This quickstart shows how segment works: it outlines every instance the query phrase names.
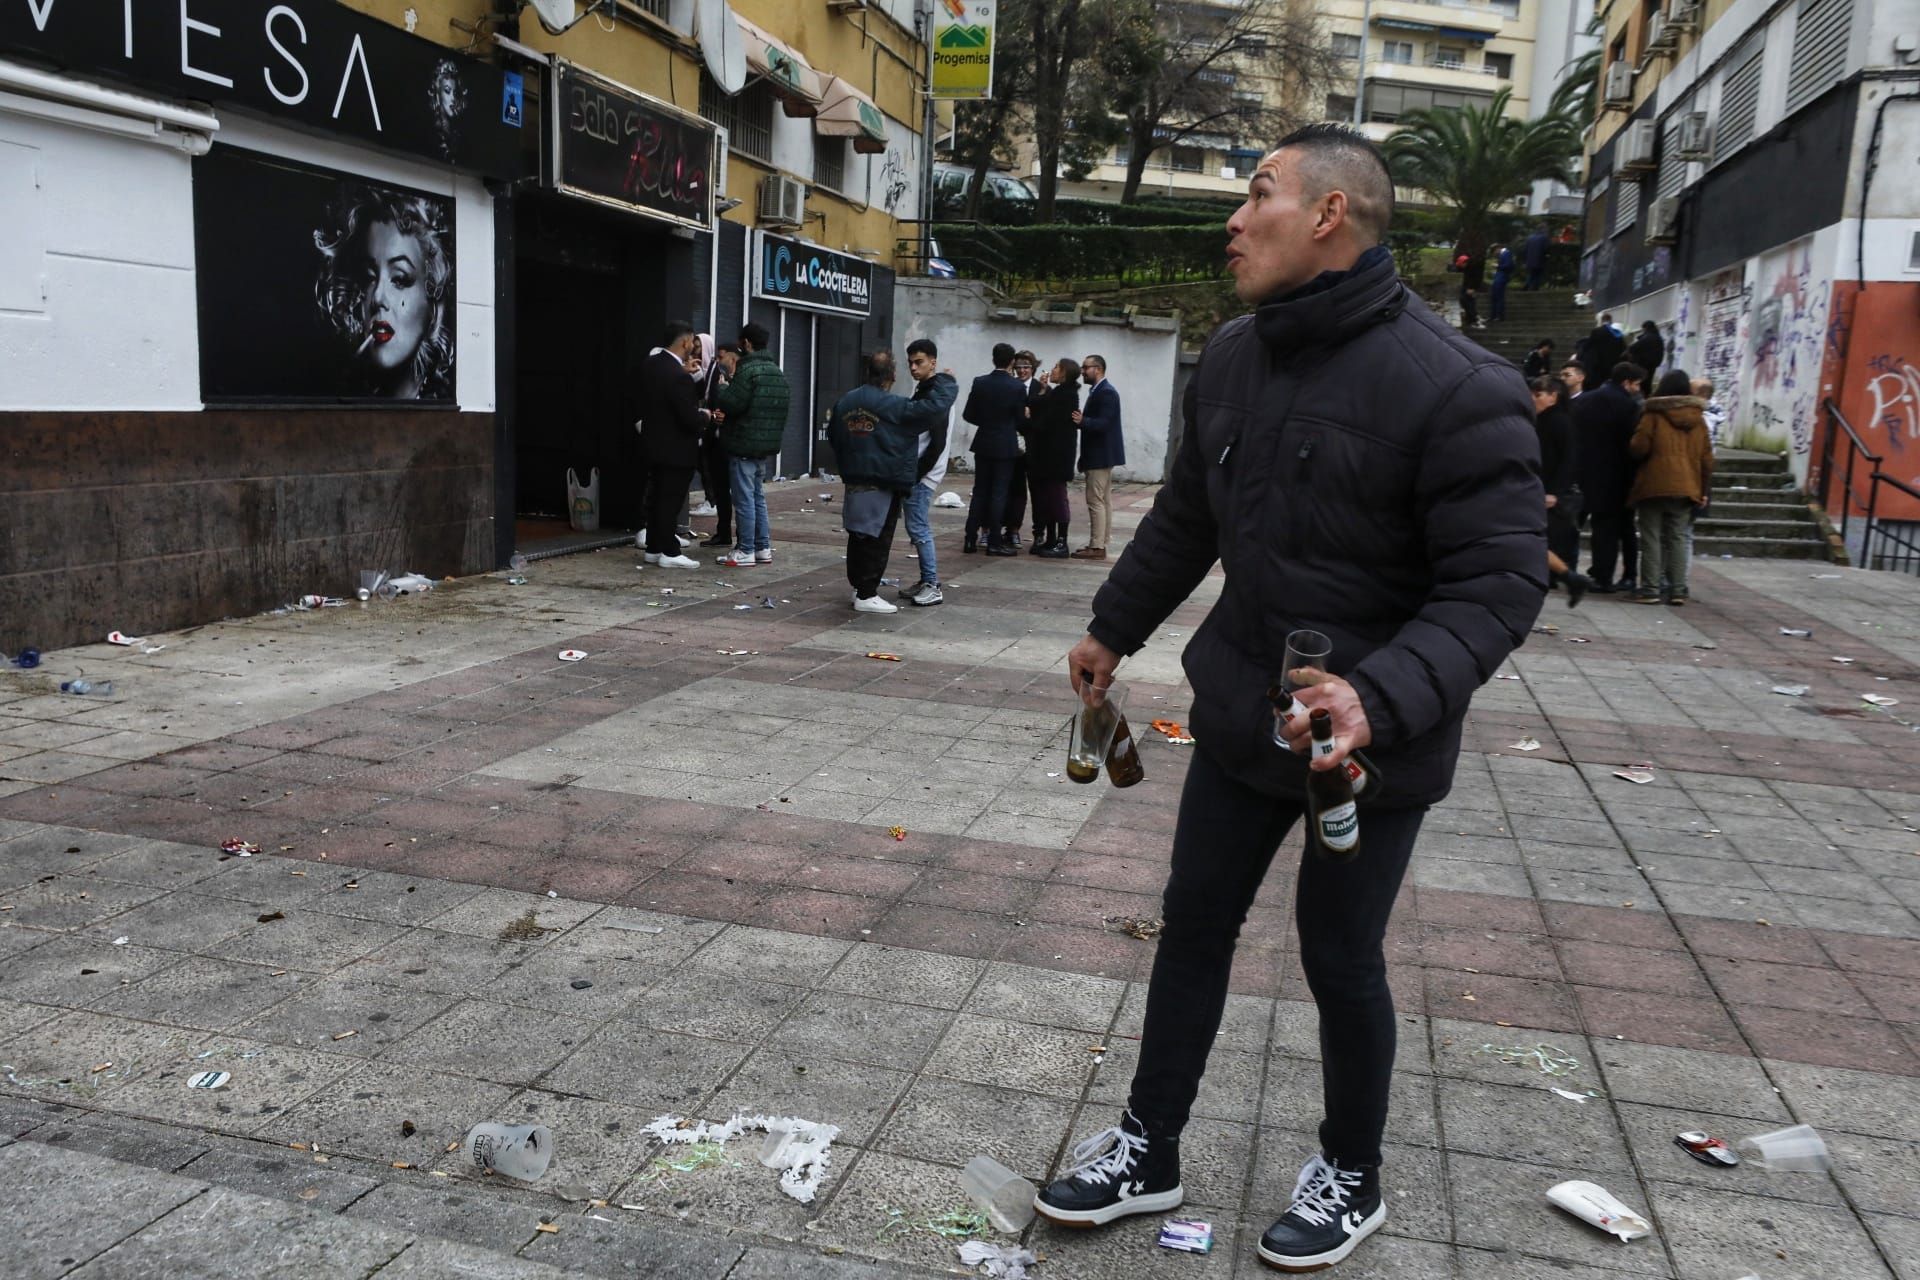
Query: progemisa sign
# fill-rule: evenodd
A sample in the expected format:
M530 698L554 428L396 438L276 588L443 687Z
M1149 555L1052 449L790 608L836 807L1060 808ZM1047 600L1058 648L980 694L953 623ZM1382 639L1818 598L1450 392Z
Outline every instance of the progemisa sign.
M532 149L520 118L518 77L348 8L335 0L119 0L0 0L0 53L31 56L83 75L135 83L174 98L242 106L305 128L342 135L496 177L519 177L530 171Z
M873 266L863 259L838 253L797 240L761 232L756 277L756 296L788 305L863 317L870 314L873 283Z
M710 124L642 93L563 61L553 69L547 182L556 189L605 204L702 230L710 230L714 219L712 178L717 132Z

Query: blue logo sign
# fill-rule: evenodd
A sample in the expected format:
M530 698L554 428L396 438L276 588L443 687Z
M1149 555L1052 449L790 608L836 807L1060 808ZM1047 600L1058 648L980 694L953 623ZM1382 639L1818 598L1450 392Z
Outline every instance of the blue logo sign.
M869 315L873 280L872 265L864 260L763 233L759 294L794 305L857 315Z
M505 125L518 128L523 126L524 86L522 74L515 72L508 72L504 74L502 120Z

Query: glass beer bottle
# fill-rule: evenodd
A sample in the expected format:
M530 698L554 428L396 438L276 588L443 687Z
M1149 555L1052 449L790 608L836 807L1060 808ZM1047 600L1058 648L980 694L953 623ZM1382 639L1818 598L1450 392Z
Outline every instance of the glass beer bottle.
M1131 787L1144 779L1144 767L1123 712L1119 716L1114 738L1106 760L1106 767L1110 781L1117 788Z
M1344 862L1356 856L1360 848L1359 818L1352 782L1344 768L1309 770L1307 788L1310 845L1320 855L1331 860ZM1314 758L1331 755L1335 749L1330 713L1322 707L1310 712L1311 754Z
M1361 751L1356 750L1349 753L1345 766L1356 799L1369 799L1379 794L1384 788L1384 778L1377 766ZM1280 725L1291 720L1303 710L1287 690L1276 683L1269 686L1267 695L1273 706L1276 716L1272 739L1276 746L1287 747Z

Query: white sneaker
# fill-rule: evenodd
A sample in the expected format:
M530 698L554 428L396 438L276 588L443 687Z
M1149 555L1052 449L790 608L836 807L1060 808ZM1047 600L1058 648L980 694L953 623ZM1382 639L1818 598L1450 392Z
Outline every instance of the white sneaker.
M717 515L717 508L712 502L707 501L691 509L689 515L695 517L705 517Z
M643 561L647 564L657 565L661 562L661 557L658 553L646 552L643 555Z
M913 605L923 607L938 605L943 602L944 595L937 584L921 582L908 598Z
M758 563L770 563L773 559L773 552L771 549L756 551L755 558Z
M754 567L757 562L751 554L735 551L716 558L716 563L724 567L733 568L739 568Z
M854 610L858 612L878 614L893 614L899 612L899 607L879 596L875 595L871 597L856 597L853 603Z
M689 557L682 555L675 555L671 556L662 556L657 562L659 566L680 569L696 569L700 567L699 562Z

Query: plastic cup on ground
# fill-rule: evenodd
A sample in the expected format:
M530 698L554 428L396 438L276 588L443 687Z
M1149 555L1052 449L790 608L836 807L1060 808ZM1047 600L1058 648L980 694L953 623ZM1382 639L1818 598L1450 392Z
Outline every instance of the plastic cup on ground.
M977 1155L963 1168L961 1182L967 1196L985 1212L996 1231L1016 1235L1034 1220L1036 1190L1033 1184L986 1155Z
M462 1152L463 1160L473 1168L487 1170L526 1182L537 1181L546 1171L553 1156L553 1139L549 1128L540 1125L514 1126L488 1122L475 1125L467 1135Z
M1831 1168L1831 1158L1826 1144L1811 1126L1798 1125L1742 1139L1736 1144L1739 1150L1749 1153L1750 1157L1769 1170L1825 1172Z

